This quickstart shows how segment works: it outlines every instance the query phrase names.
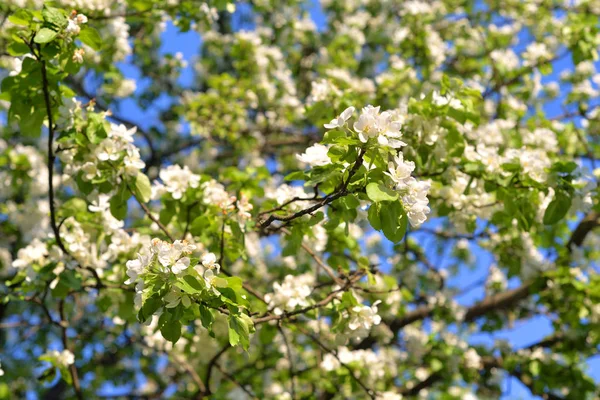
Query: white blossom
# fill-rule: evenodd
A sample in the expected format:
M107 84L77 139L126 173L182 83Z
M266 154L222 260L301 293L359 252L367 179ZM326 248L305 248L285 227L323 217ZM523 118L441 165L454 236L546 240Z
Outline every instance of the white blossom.
M274 308L273 312L277 315L281 315L285 311L291 311L298 307L307 307L310 303L309 297L312 291L311 286L314 281L314 275L310 274L303 274L298 276L287 275L282 283L276 282L273 285L273 293L269 293L265 295L265 299L270 307Z
M345 126L347 121L350 119L355 110L355 108L351 106L351 107L346 108L337 118L332 119L329 123L323 126L327 129L333 129L340 128Z
M379 325L381 321L381 317L377 314L378 310L377 305L382 302L378 300L372 306L360 305L354 306L351 310L349 317L348 328L353 331L354 331L355 337L362 338L368 334L373 325Z
M52 350L43 354L42 357L48 358L54 362L59 366L67 367L70 365L74 364L75 358L74 360L74 355L71 351L67 350L58 351L56 350Z
M159 176L163 183L167 192L171 194L173 199L177 200L182 198L188 188L198 188L200 180L200 176L191 172L187 166L182 167L178 165L172 165L165 168L160 171Z
M362 109L358 120L354 123L353 128L359 135L361 142L366 143L369 138L376 138L378 143L383 146L389 146L393 148L399 148L407 144L399 140L402 136L400 130L402 126L401 122L392 112L388 111L380 112L380 106L376 107L369 105Z
M304 153L300 155L296 155L296 158L303 163L307 164L311 167L322 166L332 163L328 155L329 148L326 146L318 143L306 149Z

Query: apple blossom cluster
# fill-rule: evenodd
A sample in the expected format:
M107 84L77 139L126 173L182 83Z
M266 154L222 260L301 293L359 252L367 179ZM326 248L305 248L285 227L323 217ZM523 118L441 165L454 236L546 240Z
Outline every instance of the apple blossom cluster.
M62 272L80 265L93 268L102 276L105 268L122 254L126 254L137 247L145 239L138 233L129 234L123 230L124 223L113 216L109 209L110 194L92 192L87 199L89 206L84 199L70 199L63 202L54 202L59 209L65 207L90 212L90 216L95 215L94 221L101 227L108 240L97 241L92 239L92 232L86 224L82 224L74 217L66 218L59 227L63 243L73 259L66 258L56 245L49 245L46 241L50 232L49 213L49 204L47 200L48 184L47 167L42 155L34 147L17 145L9 149L5 154L10 162L9 166L15 171L20 170L26 173L18 178L22 184L28 188L29 196L26 201L17 203L7 199L5 204L9 220L20 231L22 236L28 243L17 251L13 262L10 256L3 264L24 272L27 282L34 284L43 284L37 277L39 271L50 263L54 263L53 272L55 276L50 282L50 288L54 290ZM3 195L8 195L14 190L10 182L12 178L4 171L0 171ZM66 174L61 177L57 174L52 181L55 187L71 178ZM68 153L79 160L75 148L69 148L57 154ZM64 171L73 170L78 163L74 162L64 167Z
M377 299L371 306L360 304L349 309L346 316L348 323L348 328L352 337L357 340L367 337L370 332L372 327L381 323L381 316L378 315L378 305L382 302Z
M477 218L490 218L497 210L501 208L500 204L496 199L495 193L486 192L484 181L479 179L472 179L469 175L462 172L456 168L449 168L443 175L452 185L436 186L432 188L432 195L443 199L457 211L450 214L449 216L456 230L460 232L469 232L468 226Z
M79 35L81 29L81 25L88 23L88 18L83 14L73 11L68 19L68 24L65 30L66 33L73 36Z
M141 158L139 150L135 145L133 136L137 130L136 126L128 129L125 125L110 123L106 132L106 138L96 143L92 142L85 147L76 145L74 139L66 139L61 141L57 149L57 154L64 166L64 173L71 176L75 176L80 173L83 180L90 182L100 181L104 178L112 177L115 167L121 167L126 176L136 176L145 165ZM82 114L81 104L75 99L65 99L60 110L58 122L62 129L78 128Z
M221 209L229 211L234 208L237 198L234 196L229 195L224 186L220 183L213 179L203 183L201 187L203 191L203 203L207 205L215 205ZM243 204L241 208L244 208L244 213L250 212L249 204Z
M43 154L35 147L18 144L14 146L8 147L6 142L0 139L0 156L8 161L6 170L0 170L0 199L6 207L7 218L21 233L26 242L36 238L44 239L49 231L49 205L46 197L48 189L47 168ZM19 192L15 184L26 188L29 195L23 202L16 201L12 198ZM17 171L22 171L25 175L12 175ZM53 181L56 185L61 178L55 177Z
M427 298L427 302L430 306L434 307L447 309L450 314L452 319L456 321L463 321L466 312L466 308L458 303L453 297L453 293L448 289L444 289L435 293Z
M30 282L35 281L37 274L36 269L44 266L47 264L48 252L47 244L41 241L37 238L35 238L26 246L20 249L17 253L17 258L12 262L12 266L17 269L26 271L26 280Z
M308 165L311 167L325 166L331 163L331 160L328 155L329 147L319 143L317 143L312 146L306 149L304 154L297 154L296 157L301 163Z
M496 233L490 235L489 239L481 242L482 247L489 249L494 249L496 254L499 254L502 261L506 262L502 249L509 245L516 245L512 251L511 261L520 263L519 273L522 279L530 279L551 268L552 264L544 255L540 249L534 243L531 233L527 232L522 232L516 229L502 234Z
M282 283L276 282L273 283L273 292L265 294L265 300L273 311L275 315L281 315L287 311L292 311L298 308L308 307L311 303L310 296L312 292L312 287L314 283L314 275L307 273L295 276L291 275L287 275L284 279Z
M188 188L199 188L200 176L191 172L187 166L182 167L178 165L171 165L161 170L159 176L163 183L156 181L152 189L152 199L159 199L163 194L168 193L172 196L173 199L178 200L182 198Z
M151 198L155 200L160 199L166 194L171 198L175 200L181 200L189 189L199 189L202 193L202 203L206 205L211 205L216 206L225 211L237 210L237 217L241 226L252 217L251 212L254 206L249 200L248 196L242 192L239 199L235 196L230 195L222 184L213 179L200 183L201 179L200 175L194 173L186 166L172 165L160 171L159 176L162 182L155 181L152 187L152 191Z
M75 360L74 355L71 351L67 350L58 351L56 350L52 350L43 354L41 357L47 361L51 361L54 365L59 366L66 367L73 364Z
M136 283L136 304L140 304L142 292L144 288L144 274L154 272L152 268L155 267L156 272L179 274L190 266L190 258L186 256L190 254L196 249L196 246L185 241L178 240L173 243L166 242L156 238L151 240L150 249L144 249L138 254L136 259L127 261L127 276L130 278L125 281L126 285Z
M130 25L126 21L125 17L120 16L116 16L109 19L106 25L102 28L101 33L106 37L112 37L114 49L112 53L112 59L114 63L123 60L132 53L132 47L130 43L130 34L129 36Z
M421 328L410 325L403 329L402 336L406 348L407 356L419 363L427 352L427 345L430 339L428 333Z
M371 383L385 379L387 377L396 377L397 363L400 358L400 352L390 348L381 349L381 351L375 352L371 349L365 350L352 350L345 346L340 346L336 352L337 357L330 353L325 354L319 366L326 372L331 372L343 368L341 364L351 365L359 371L359 375Z
M488 172L496 172L501 171L502 164L516 163L520 165L523 173L538 182L543 183L547 178L547 174L546 170L550 167L551 162L546 151L538 149L528 149L524 148L520 149L509 149L503 154L499 154L498 149L484 145L479 145L475 148L469 145L465 150L465 156L468 160L482 163Z
M410 175L414 170L415 166L413 162L404 160L403 155L400 151L397 156L394 157L394 161L388 163L388 171L384 173L392 180L395 188L401 196L401 200L410 222L413 227L417 227L427 220L430 209L428 205L429 201L427 197L431 184L429 181L419 181Z
M136 283L136 292L135 305L140 308L145 292L145 278L152 276L167 277L171 275L184 275L192 263L189 255L196 250L197 246L185 240L177 240L171 243L156 238L151 241L149 248L142 249L135 259L127 261L126 265L128 278L126 284ZM220 267L213 253L203 253L200 263L192 267L198 274L203 277L208 287L212 287L214 278L218 275ZM174 287L164 298L167 308L173 308L181 302L187 307L191 304L190 298Z
M474 348L469 348L464 354L464 361L466 368L473 369L479 371L482 365L482 362L481 357Z
M405 115L397 111L386 111L380 112L380 108L369 105L362 109L358 119L353 123L352 128L362 143L368 143L369 139L374 139L379 146L396 150L394 160L388 163L388 169L385 173L392 181L395 189L400 195L402 203L412 226L418 227L426 220L430 210L428 205L429 201L427 197L431 185L429 181L419 181L411 175L415 168L415 164L411 161L405 161L401 148L408 145L402 139L402 129L406 119ZM327 148L321 145L307 149L305 154L297 156L299 160L313 166L326 165ZM340 115L324 125L326 129L350 129L347 122L353 115L355 107L348 107ZM444 101L454 101L444 98Z
M240 65L235 69L242 69L243 78L234 85L231 80L224 85L211 85L205 93L186 92L183 96L183 102L186 107L186 118L190 122L192 135L204 136L227 136L230 132L243 130L253 132L260 140L261 128L282 129L290 125L287 118L281 116L285 114L295 114L298 118L303 114L292 72L286 63L284 55L279 47L269 44L273 31L241 31L230 34L218 34L212 29L202 35L206 52L217 59L224 61L232 54L242 53L247 55L253 67L251 71L247 71ZM249 110L259 108L259 104L263 106L267 105L268 112L259 114L255 120L248 118ZM195 67L206 73L212 73L218 63L200 64ZM206 113L207 109L215 109L214 104L219 104L218 112ZM226 113L219 111L224 107L228 109Z
M407 145L401 139L402 135L401 130L402 126L402 122L399 116L391 111L380 112L380 106L376 107L369 105L362 109L357 121L353 123L353 128L361 142L366 143L371 138L376 139L377 143L382 146L387 146L397 149ZM333 120L329 124L325 124L325 128L330 129L343 128L348 120L353 115L355 108L350 106L342 112L339 117Z

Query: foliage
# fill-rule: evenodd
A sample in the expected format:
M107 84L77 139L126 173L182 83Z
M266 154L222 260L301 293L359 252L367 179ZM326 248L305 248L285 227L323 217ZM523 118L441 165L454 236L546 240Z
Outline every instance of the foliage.
M0 398L94 398L114 394L107 387L124 389L127 397L318 399L343 398L397 399L414 397L451 399L500 397L506 376L519 380L532 394L551 399L592 399L600 395L596 382L587 374L587 360L597 353L600 337L600 279L596 271L599 211L597 176L600 76L597 70L600 6L597 1L323 1L318 5L295 1L93 1L4 1L0 7L0 301ZM493 335L544 315L554 332L525 347L472 340L475 335ZM196 58L170 51L181 36L203 39ZM465 299L471 285L479 288L480 297ZM485 271L481 281L468 271Z

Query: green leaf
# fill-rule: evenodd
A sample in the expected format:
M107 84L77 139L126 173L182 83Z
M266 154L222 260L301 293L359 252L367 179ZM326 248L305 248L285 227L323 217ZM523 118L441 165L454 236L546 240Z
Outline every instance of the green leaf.
M202 233L210 228L210 220L208 216L206 215L200 215L193 220L190 226L190 231L193 235L198 236L202 234Z
M108 131L110 130L110 126L109 122L104 119L100 114L92 113L88 115L88 128L86 131L87 136L90 141L95 144L99 144L103 140L108 137Z
M228 321L229 329L229 341L232 346L237 346L235 345L241 344L243 349L247 350L249 346L249 340L250 332L255 330L254 329L252 321L248 316L244 314L230 316Z
M16 25L24 26L28 26L32 20L32 13L25 9L19 9L7 18L10 22Z
M447 115L462 124L466 123L467 117L465 111L461 109L456 109L452 107L449 107L448 110Z
M303 238L303 233L301 228L294 226L291 230L291 234L286 236L287 243L285 247L283 248L282 253L283 257L289 256L296 255L301 245Z
M79 189L83 194L87 195L91 193L94 188L93 184L91 182L85 181L82 177L83 173L81 172L76 176L75 180Z
M366 190L367 195L372 202L393 201L398 199L398 193L382 184L383 183L372 182L367 185Z
M122 200L119 196L113 196L110 200L109 204L111 213L115 218L119 220L123 220L126 218L128 206L127 208L127 202Z
M227 281L227 286L235 291L239 291L242 290L243 284L242 279L238 277L234 276L230 277L223 278Z
M88 26L84 26L81 30L78 37L85 44L97 51L101 49L102 45L102 40L97 30L93 28Z
M232 316L229 320L229 329L228 327L229 342L231 346L237 346L240 342L240 335L237 330L240 329L236 319Z
M202 324L206 329L211 330L213 322L215 321L214 316L211 310L207 307L203 305L199 306L200 317Z
M374 203L369 207L368 214L368 219L372 227L376 230L381 230L381 223L379 215L379 211L380 205L376 203Z
M188 294L197 294L203 291L205 287L203 283L202 283L192 275L184 275L175 285Z
M327 154L332 161L337 162L343 159L347 153L347 148L342 146L338 146L337 145L330 147L330 148L327 153Z
M46 117L46 113L43 109L39 108L40 109L34 109L32 114L27 116L23 115L19 122L19 127L22 133L27 136L32 137L39 137L41 133L41 128Z
M155 295L146 300L146 302L142 306L138 313L138 318L140 322L144 322L154 314L154 312L158 310L162 305L162 299L157 295Z
M64 13L60 9L53 7L49 7L45 5L42 11L42 16L45 22L50 25L57 28L56 30L61 30L65 28L68 24L68 20Z
M63 204L60 210L61 216L63 218L74 216L80 213L87 211L87 204L83 199L79 198L71 198Z
M446 138L447 142L448 151L450 155L455 157L459 157L463 154L465 147L465 142L463 137L461 133L453 127L448 129L448 133Z
M72 384L72 378L67 366L61 365L59 365L58 368L61 374L62 379L64 379L67 384L70 385Z
M343 293L342 298L342 303L348 308L356 306L360 303L358 301L351 292L348 291Z
M59 279L58 282L54 288L51 292L53 297L60 298L65 298L68 294L70 291L70 289L66 282L62 279Z
M113 300L110 294L109 295L105 295L101 297L99 297L96 301L96 306L103 312L107 312L112 305L113 304Z
M48 43L55 39L58 33L58 32L55 31L45 27L40 29L37 33L34 38L34 42L40 44Z
M7 52L12 56L19 56L30 53L30 49L29 48L25 43L18 42L14 42L9 44L7 48Z
M175 202L166 202L165 207L160 210L159 215L159 219L162 224L167 225L168 225L171 220L176 213L177 211L175 204Z
M285 176L285 181L304 180L305 180L305 173L302 171L295 171Z
M529 370L532 375L532 376L536 377L540 375L540 362L536 360L535 360L531 362L529 366Z
M150 182L147 176L140 172L134 179L134 192L136 196L141 202L145 203L149 201L151 196L151 187Z
M335 144L339 138L344 138L346 137L346 133L342 130L330 130L324 134L324 137L321 143L324 144Z
M570 208L572 202L571 198L568 194L563 191L557 191L555 198L551 201L546 210L544 214L543 221L544 225L552 225L557 223L566 215Z
M181 332L182 326L179 321L171 321L164 324L160 330L163 337L174 344L178 341L181 336Z
M392 242L396 243L402 240L406 232L407 226L407 217L400 202L396 201L397 202L388 202L382 203L380 215L381 224L384 235Z
M509 163L503 163L501 166L503 170L510 172L517 172L521 170L521 164L518 162L511 162Z
M65 270L60 276L60 278L61 282L65 284L68 288L75 290L77 290L81 289L81 279L77 276L75 272L71 270Z
M564 173L568 174L576 170L578 166L576 162L570 161L559 161L555 163L551 166L551 171L560 173Z
M443 364L439 359L435 358L430 361L431 370L435 372L439 371L443 369Z

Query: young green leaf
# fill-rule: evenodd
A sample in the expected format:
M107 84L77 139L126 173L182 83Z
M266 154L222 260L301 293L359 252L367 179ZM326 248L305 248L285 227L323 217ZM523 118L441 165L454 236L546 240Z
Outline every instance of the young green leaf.
M90 47L94 50L99 51L102 46L102 40L97 30L93 28L88 26L84 26L81 30L78 37L82 42Z
M45 27L40 29L36 34L34 38L34 42L40 44L48 43L55 39L58 34L59 33L55 31Z
M563 191L557 191L555 198L551 201L546 210L544 214L543 221L544 225L552 225L557 223L566 215L570 208L572 202L571 198L568 194Z
M179 321L175 320L175 321L166 322L160 330L163 337L174 344L178 341L181 336L181 332L182 326Z
M367 185L366 190L367 195L372 202L393 201L398 199L398 193L391 189L385 186L383 183L372 182Z
M392 242L396 243L402 240L406 232L407 226L407 217L401 204L397 201L393 202L388 202L382 203L380 215L381 224L384 235Z
M134 192L136 196L141 202L145 203L149 201L151 196L151 187L150 182L147 176L140 172L134 179Z

